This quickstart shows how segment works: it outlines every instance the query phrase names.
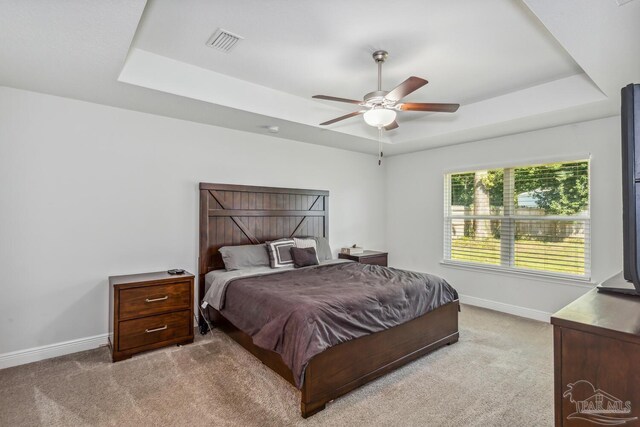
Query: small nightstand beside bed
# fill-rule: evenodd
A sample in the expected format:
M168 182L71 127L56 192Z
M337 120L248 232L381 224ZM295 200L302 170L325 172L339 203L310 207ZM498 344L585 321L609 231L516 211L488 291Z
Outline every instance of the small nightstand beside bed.
M109 321L109 342L114 362L129 358L134 354L174 344L185 344L193 342L194 335L193 328L194 275L188 273L177 275L171 275L166 272L148 273L109 277L110 302Z
M338 256L339 259L346 259L365 264L385 266L388 266L388 254L385 252L366 250L363 253L350 255L352 254L339 253Z
M233 271L225 271L219 248L245 244L255 244L290 236L311 236L321 245L328 232L328 192L323 191L206 184L200 184L200 228L199 299L207 302L206 315L230 336L282 377L301 390L301 411L304 418L324 409L327 402L431 351L458 340L458 295L445 280L434 276L343 260L329 260L318 246L320 264L297 269L291 268L248 267Z

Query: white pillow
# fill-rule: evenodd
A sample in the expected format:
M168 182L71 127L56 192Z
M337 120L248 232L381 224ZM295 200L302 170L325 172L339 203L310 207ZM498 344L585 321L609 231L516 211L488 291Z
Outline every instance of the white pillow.
M311 247L317 250L317 244L315 239L313 238L298 238L294 237L293 239L294 241L295 247L300 248L309 248Z

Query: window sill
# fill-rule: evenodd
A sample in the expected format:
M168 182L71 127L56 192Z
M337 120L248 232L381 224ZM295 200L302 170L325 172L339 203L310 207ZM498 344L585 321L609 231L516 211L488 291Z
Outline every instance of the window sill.
M478 271L490 274L498 274L510 276L516 276L539 281L557 283L568 285L576 286L589 289L593 288L597 284L589 278L575 277L573 276L525 270L516 269L497 266L479 264L449 260L441 260L440 264L447 267Z

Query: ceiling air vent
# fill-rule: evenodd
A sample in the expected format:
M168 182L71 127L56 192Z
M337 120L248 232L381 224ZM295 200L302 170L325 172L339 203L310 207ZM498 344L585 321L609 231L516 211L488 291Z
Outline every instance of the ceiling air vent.
M207 46L211 47L224 52L229 52L237 43L239 41L243 39L243 37L232 33L226 30L219 28L209 39L207 42Z

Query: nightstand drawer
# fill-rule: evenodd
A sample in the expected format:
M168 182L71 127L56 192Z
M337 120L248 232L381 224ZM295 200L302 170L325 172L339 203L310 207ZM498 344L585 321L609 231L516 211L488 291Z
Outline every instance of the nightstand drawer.
M119 331L119 350L122 351L161 342L189 336L191 333L190 329L191 321L190 323L191 310L185 310L183 311L175 312L120 322Z
M361 263L369 264L372 265L387 266L387 256L386 254L384 255L367 257L360 260Z
M191 300L191 281L185 281L171 284L139 287L121 290L119 296L120 300L119 311L120 320L124 319L144 316L179 309L188 309L193 302Z

